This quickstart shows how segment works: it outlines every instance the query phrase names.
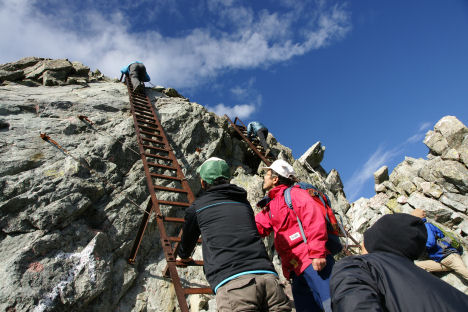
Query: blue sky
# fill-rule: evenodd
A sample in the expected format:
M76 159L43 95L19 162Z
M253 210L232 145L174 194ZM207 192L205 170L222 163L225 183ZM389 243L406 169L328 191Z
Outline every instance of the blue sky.
M439 0L387 1L382 0L322 1L265 0L261 1L213 0L198 1L150 0L69 1L55 0L0 0L0 64L27 56L37 56L81 61L93 69L98 68L108 76L119 77L119 69L133 60L144 61L154 85L174 87L185 96L218 113L241 117L244 121L261 120L281 143L292 148L295 158L299 157L317 140L327 147L322 165L326 170L337 169L344 183L347 196L350 201L374 195L372 173L384 164L391 169L407 156L424 158L428 151L422 141L426 132L444 115L456 115L463 123L468 124L468 1L458 0L443 1Z

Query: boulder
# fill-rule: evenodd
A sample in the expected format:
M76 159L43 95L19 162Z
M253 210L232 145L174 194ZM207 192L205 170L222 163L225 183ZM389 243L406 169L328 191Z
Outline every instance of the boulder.
M32 57L26 57L16 62L0 65L0 70L11 71L16 71L21 70L34 65L43 60L44 60L44 58Z
M343 190L343 184L339 174L337 170L333 169L332 169L328 175L325 181L328 187L333 193L342 192Z
M65 77L69 75L73 70L73 65L69 61L65 59L59 60L45 60L41 61L27 71L25 73L27 79L37 79L43 75L47 70L49 73L54 72L57 77Z
M299 158L299 162L304 165L305 164L309 165L312 169L318 167L323 159L325 150L325 146L322 146L320 141L318 142L317 142L313 145Z
M429 149L432 154L437 155L442 155L448 148L448 143L446 139L441 134L431 130L427 132L424 142Z
M434 130L442 135L447 141L449 146L456 149L460 146L468 133L468 128L454 116L446 116L436 123Z
M383 183L385 181L389 180L388 169L388 167L387 166L383 166L380 168L375 172L374 173L374 180L376 185L379 184Z
M79 62L75 61L73 62L71 62L73 69L73 74L77 76L86 77L88 77L90 70L91 69L87 66L86 66Z
M163 90L162 89L162 93L166 94L169 97L183 97L173 88L167 88Z

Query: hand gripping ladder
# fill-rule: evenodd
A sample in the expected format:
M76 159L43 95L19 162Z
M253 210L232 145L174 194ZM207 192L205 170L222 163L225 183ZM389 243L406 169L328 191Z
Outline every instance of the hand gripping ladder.
M154 211L162 245L167 263L163 276L171 278L181 311L188 312L188 305L185 296L191 294L212 294L212 290L208 287L202 288L183 288L176 267L202 266L204 261L193 261L187 264L176 260L178 245L182 232L176 237L169 237L166 232L165 223L180 224L185 223L183 218L164 216L161 211L160 206L182 208L189 207L194 200L194 196L183 173L174 153L171 148L166 135L148 97L142 93L134 92L130 79L126 79L130 103L130 107L133 117L139 150L143 164L150 198L130 254L129 262L133 264L151 215ZM164 195L168 198L177 198L177 200L159 200L156 193Z
M233 128L238 134L249 146L254 153L268 166L270 166L274 159L269 156L266 155L266 150L265 152L263 148L254 138L252 141L247 138L247 128L243 122L237 117L233 120L235 121L233 123L230 118L226 115L223 116L228 120L228 121ZM237 124L238 121L241 124Z

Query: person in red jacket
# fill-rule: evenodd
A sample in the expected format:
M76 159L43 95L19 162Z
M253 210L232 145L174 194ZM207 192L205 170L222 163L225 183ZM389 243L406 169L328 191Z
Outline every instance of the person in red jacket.
M292 280L292 289L296 311L331 311L331 303L329 285L329 280L334 261L332 256L325 246L327 239L326 221L321 211L320 203L314 200L307 191L297 187L291 188L291 197L294 210L290 209L287 205L284 198L284 191L296 183L294 168L284 160L277 160L270 165L264 177L263 190L268 191L268 196L271 200L255 218L258 231L261 236L268 236L273 230L275 247L281 259L284 277ZM297 218L301 221L304 233L307 241L304 241Z

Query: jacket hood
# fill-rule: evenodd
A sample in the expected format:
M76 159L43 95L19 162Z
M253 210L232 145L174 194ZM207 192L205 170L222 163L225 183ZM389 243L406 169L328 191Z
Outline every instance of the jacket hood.
M210 187L205 193L205 194L209 194L213 196L228 197L234 200L241 202L246 202L247 200L247 192L242 188L234 184L220 184L222 185L218 185Z
M388 252L402 256L410 259L415 260L424 252L427 239L427 232L423 220L408 214L402 213L396 213L383 216L371 227L364 233L364 243L365 247L369 253L380 251Z

